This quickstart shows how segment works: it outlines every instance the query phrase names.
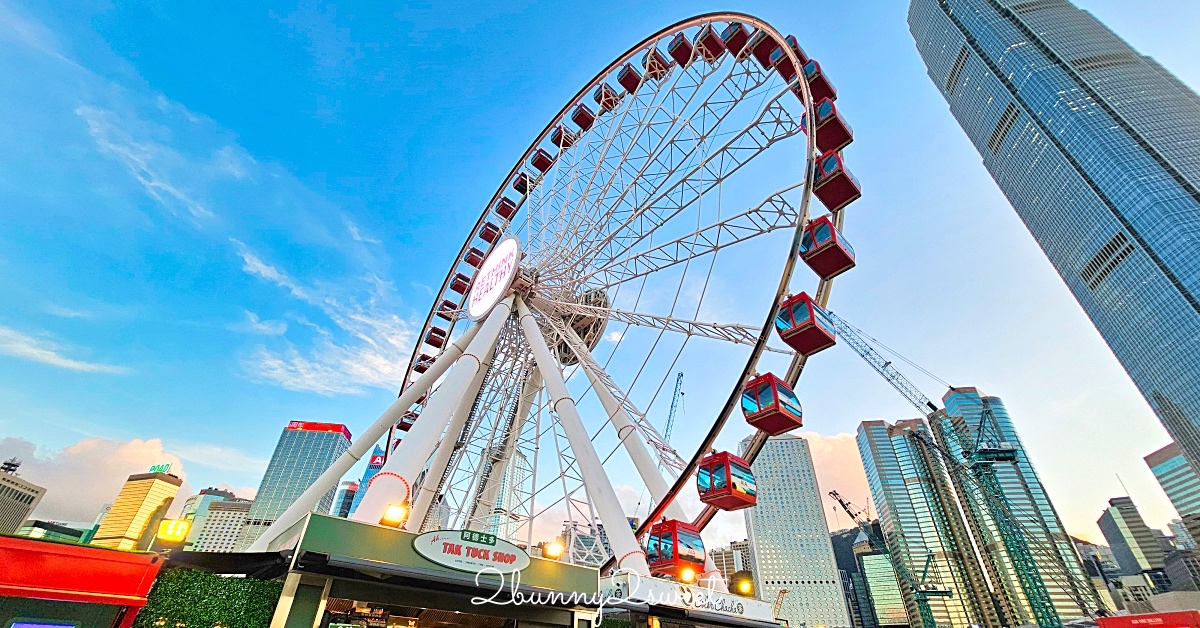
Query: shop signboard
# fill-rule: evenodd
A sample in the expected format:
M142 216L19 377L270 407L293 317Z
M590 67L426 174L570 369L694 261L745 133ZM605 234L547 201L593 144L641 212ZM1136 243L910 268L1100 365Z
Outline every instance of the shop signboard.
M772 605L766 601L716 591L702 586L688 585L661 579L644 577L629 573L620 573L601 579L601 595L606 598L651 605L657 605L729 615L747 619L774 623Z
M413 549L421 556L437 564L459 571L474 573L482 572L508 574L520 571L529 566L530 559L527 553L516 545L490 534L466 530L438 530L422 534L413 539Z

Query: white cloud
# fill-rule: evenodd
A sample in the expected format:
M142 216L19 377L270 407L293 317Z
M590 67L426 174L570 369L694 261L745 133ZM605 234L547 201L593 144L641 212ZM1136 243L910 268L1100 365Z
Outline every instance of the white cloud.
M622 340L624 334L620 331L610 331L605 334L603 338L605 341L614 343Z
M93 313L69 308L55 304L47 304L43 309L45 313L62 318L91 318L95 315Z
M182 443L170 445L170 450L181 459L219 470L259 474L264 473L269 460L252 457L238 449L221 445L202 443Z
M355 241L364 243L375 244L380 244L380 240L364 235L358 225L348 218L343 218L348 232Z
M76 360L62 355L60 347L51 341L35 338L8 327L0 326L0 354L5 355L75 371L114 374L125 374L129 372L128 368L120 366Z
M250 311L246 311L246 320L229 325L228 329L240 333L273 336L277 336L286 333L288 327L286 321L276 320L261 320L258 315Z

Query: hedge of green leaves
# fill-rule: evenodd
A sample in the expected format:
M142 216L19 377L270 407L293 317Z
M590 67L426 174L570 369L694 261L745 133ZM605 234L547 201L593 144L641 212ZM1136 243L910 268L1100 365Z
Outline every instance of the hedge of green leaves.
M248 578L231 578L189 569L177 568L166 570L159 575L148 597L148 601L137 617L134 628L211 628L218 626L225 628L266 628L269 624L282 590L282 581L265 581Z

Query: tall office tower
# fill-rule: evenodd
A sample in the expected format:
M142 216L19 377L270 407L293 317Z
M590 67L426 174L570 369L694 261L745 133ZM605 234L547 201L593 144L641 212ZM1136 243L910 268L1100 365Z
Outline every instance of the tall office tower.
M567 561L571 564L599 567L612 556L612 552L609 540L602 524L596 524L591 528L572 521L566 523L562 534L568 553Z
M351 481L344 481L339 484L337 492L330 509L329 514L333 516L345 518L348 517L354 500L358 492L359 483Z
M494 502L486 519L484 529L488 532L510 541L516 542L522 522L528 519L523 507L528 505L527 495L532 491L528 485L532 472L532 468L526 457L518 451L513 451L507 463L502 464L503 469L498 482L493 486L489 479L493 471L493 462L485 461L483 474L484 481L479 482L477 503Z
M16 472L21 463L14 458L0 464L0 534L15 534L39 503L46 490L19 477Z
M1184 550L1192 550L1199 549L1187 528L1185 523L1181 519L1176 519L1170 522L1168 526L1174 536L1177 549Z
M157 523L162 520L182 484L182 478L163 472L151 472L129 476L109 511L104 517L90 544L122 550L147 549L156 531Z
M284 429L269 463L247 518L247 523L235 551L244 551L350 446L351 434L345 425L339 424L293 421ZM328 513L337 487L332 487L315 507L313 512Z
M755 567L755 590L760 599L774 600L780 591L786 589L779 615L793 625L849 627L851 620L834 557L820 492L807 441L795 435L783 435L769 438L752 466L758 490L756 507L743 510ZM741 443L742 450L750 443L748 438Z
M753 574L753 566L751 562L748 539L731 543L728 547L714 548L709 553L716 567L720 571L728 584L733 574L739 571L747 571Z
M1110 546L1123 575L1149 574L1155 585L1163 590L1169 590L1169 583L1162 574L1165 564L1165 556L1156 537L1151 530L1144 522L1137 508L1129 497L1117 497L1109 500L1110 506L1104 512L1097 523Z
M1008 509L1013 515L1028 546L1051 601L1059 617L1065 619L1083 617L1086 611L1095 610L1099 602L1077 552L1040 480L1000 397L988 396L974 387L957 387L943 395L945 411L931 415L933 436L964 466L971 464L960 445L967 443L974 444L978 436L984 401L988 403L995 421L984 428L986 437L1011 444L1016 449L1016 462L997 463L992 466ZM975 480L954 476L955 487L992 583L993 591L1002 598L1015 626L1037 622L1000 531L991 515L994 504L982 492Z
M216 502L210 505L209 513L191 550L198 552L233 552L244 530L252 502L247 499L234 499Z
M904 600L895 571L887 555L873 551L859 557L861 571L870 597L872 611L880 628L906 628L910 625Z
M183 550L190 550L199 534L208 515L209 507L213 502L228 499L234 499L235 495L229 491L212 487L201 490L198 494L191 496L185 502L180 517L191 521L189 532L183 546Z
M930 433L924 420L913 419L890 424L880 421L866 421L859 425L857 441L888 552L899 558L915 574L922 573L928 556L930 565L928 581L952 589L953 597L931 597L929 604L939 627L965 628L975 623L990 628L999 628L1000 621L984 576L984 568L977 559L966 523L961 516L948 474L941 460L918 443L913 435L919 432ZM909 622L913 626L923 625L910 583L901 583Z
M878 628L872 609L865 581L860 572L856 547L859 539L865 539L865 536L858 527L831 532L831 540L835 561L841 578L844 596L847 600L852 623L857 628Z
M384 449L376 445L370 458L361 480L359 481L360 490L355 493L350 509L350 513L353 514L366 492L366 489L375 475L379 472L385 461Z
M1092 16L1064 0L911 0L908 17L910 31L930 76L949 104L949 109L983 158L983 163L1084 310L1191 463L1200 470L1200 382L1191 369L1200 351L1200 216L1200 97L1153 60L1142 56Z
M27 520L15 534L22 536L51 540L73 542L78 543L86 531L53 522L38 520Z
M1179 515L1200 514L1200 475L1188 464L1176 442L1172 443L1148 455L1144 459ZM1179 530L1172 528L1177 539L1184 539L1184 544L1191 544L1194 549L1195 543L1182 524Z

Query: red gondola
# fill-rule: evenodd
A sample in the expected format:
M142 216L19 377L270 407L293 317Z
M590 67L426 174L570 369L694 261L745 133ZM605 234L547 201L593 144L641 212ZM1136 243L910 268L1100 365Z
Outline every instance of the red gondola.
M438 305L437 314L439 317L449 321L453 321L455 317L455 313L458 308L458 304L449 300L444 300Z
M789 35L785 37L785 44L791 48L796 55L800 63L805 64L810 60L809 58L799 45L798 41L794 35Z
M721 37L725 44L727 50L736 57L741 53L749 38L749 33L745 27L740 23L736 22L731 22L722 32Z
M462 273L459 273L450 281L449 289L459 294L465 294L469 288L472 278Z
M583 131L587 131L595 123L595 114L585 105L580 102L576 107L571 117L572 121Z
M772 436L781 434L803 426L803 419L801 406L793 391L781 379L770 373L752 378L744 387L741 401L742 411L748 424Z
M399 421L397 423L397 429L404 432L409 431L419 416L418 412L410 411L406 411Z
M729 511L756 506L756 484L750 465L743 459L728 452L720 452L707 455L700 463L697 473L697 487L701 501L722 510Z
M483 252L476 248L472 247L464 256L463 261L474 267L478 268L482 263L484 259L484 255Z
M837 211L861 197L861 186L845 167L840 154L835 151L830 151L825 153L819 158L814 186L814 193L830 211Z
M853 249L841 232L836 229L830 216L826 215L810 221L806 226L800 249L801 256L809 267L813 269L822 279L831 279L855 266L855 258Z
M593 91L593 98L599 106L602 113L608 112L615 108L620 101L622 96L614 89L606 83L602 83Z
M647 558L652 576L666 576L685 583L694 583L699 575L704 571L705 553L703 542L697 529L689 523L673 519L654 524L649 531L647 545Z
M747 45L753 55L763 68L771 68L771 55L778 46L774 39L769 34L762 30L758 30L750 38Z
M671 62L655 47L649 50L643 57L642 62L647 80L657 80L669 73Z
M495 207L496 213L506 220L510 220L515 214L517 210L515 203L506 197L502 197Z
M479 237L489 243L494 243L499 237L501 232L499 227L489 222L484 224L479 233Z
M422 373L426 372L433 362L434 358L426 354L421 354L413 368L414 371L418 373Z
M527 174L521 171L514 179L512 185L513 189L522 195L528 194L530 180Z
M805 292L784 299L775 320L776 329L783 341L801 354L807 357L832 346L836 343L836 330L830 318Z
M794 65L784 49L780 47L776 47L773 51L770 56L771 63L783 78L790 83L798 75Z
M821 70L819 63L814 60L809 60L804 67L804 71L810 87L814 100L819 101L825 98L836 100L837 96L836 88L830 83Z
M543 149L539 148L530 160L530 164L535 168L544 173L552 166L554 160L553 156Z
M712 62L716 60L725 50L725 45L720 36L713 28L711 24L706 24L700 30L695 39L696 52L707 61Z
M440 348L444 346L447 336L447 332L441 328L431 327L424 338L425 343L437 348Z
M686 68L692 60L693 56L693 47L685 33L679 32L668 45L668 54L682 67Z
M823 153L831 151L839 151L853 141L853 131L840 115L831 99L826 98L817 102L815 108L817 136L817 146Z
M551 142L560 148L569 148L577 139L575 134L569 130L565 129L563 125L557 125L551 135Z
M641 83L641 75L635 70L631 64L626 63L618 73L617 82L625 88L627 92L634 93Z

